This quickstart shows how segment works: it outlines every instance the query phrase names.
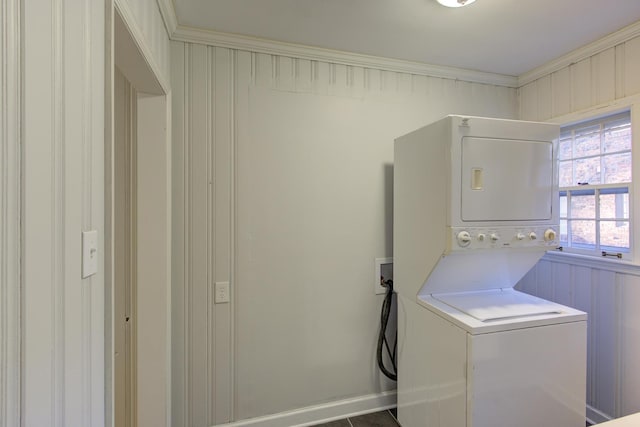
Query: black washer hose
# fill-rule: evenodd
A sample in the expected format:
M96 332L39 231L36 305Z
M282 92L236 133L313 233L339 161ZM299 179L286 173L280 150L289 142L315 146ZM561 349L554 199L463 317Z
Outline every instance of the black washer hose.
M396 330L394 347L392 353L386 338L386 331L391 310L393 295L393 280L388 280L381 283L387 288L381 311L381 322L377 345L377 359L378 365L383 374L393 381L397 381L396 351L397 349L397 332ZM390 357L394 372L389 371L384 365L382 356L383 350L383 346L385 346Z

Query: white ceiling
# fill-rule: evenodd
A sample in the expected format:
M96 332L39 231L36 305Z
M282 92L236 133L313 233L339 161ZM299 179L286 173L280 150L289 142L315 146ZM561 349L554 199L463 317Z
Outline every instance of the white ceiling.
M635 22L640 20L640 0L479 0L466 7L453 9L440 6L435 0L173 0L179 24L184 26L245 35L286 42L390 58L517 76Z

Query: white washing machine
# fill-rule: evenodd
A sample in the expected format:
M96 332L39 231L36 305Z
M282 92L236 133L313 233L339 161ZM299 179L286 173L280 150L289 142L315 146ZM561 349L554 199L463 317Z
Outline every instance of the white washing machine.
M558 215L556 145L560 128L551 124L461 116L450 116L396 139L394 167L394 287L398 294L398 417L402 427L583 427L585 422L586 396L586 313L516 291L512 288L538 261L546 251L557 246Z

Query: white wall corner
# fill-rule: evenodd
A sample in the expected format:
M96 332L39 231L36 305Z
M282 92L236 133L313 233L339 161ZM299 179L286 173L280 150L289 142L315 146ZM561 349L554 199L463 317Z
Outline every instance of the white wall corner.
M517 87L521 87L540 78L592 56L636 37L640 35L640 20L619 30L582 47L568 53L531 70L519 76Z
M434 65L417 62L393 59L367 55L282 42L248 36L206 30L178 25L171 37L172 40L247 51L303 59L313 60L345 65L435 77L516 88L518 83L518 77L499 74L476 71L459 68Z
M171 39L178 26L178 22L176 13L174 5L172 0L157 0L158 7L162 16L168 36Z

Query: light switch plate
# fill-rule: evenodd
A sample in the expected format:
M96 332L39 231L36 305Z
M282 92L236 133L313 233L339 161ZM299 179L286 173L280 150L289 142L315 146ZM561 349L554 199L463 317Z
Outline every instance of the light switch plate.
M218 304L223 303L227 303L230 301L229 286L229 282L215 282L215 303Z
M97 273L98 263L98 234L97 230L88 231L82 232L82 278L86 278L96 273Z

